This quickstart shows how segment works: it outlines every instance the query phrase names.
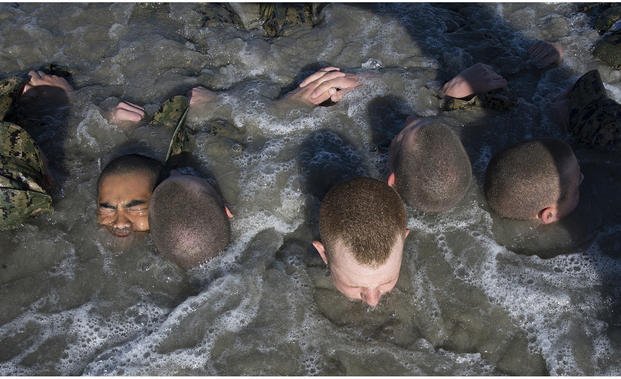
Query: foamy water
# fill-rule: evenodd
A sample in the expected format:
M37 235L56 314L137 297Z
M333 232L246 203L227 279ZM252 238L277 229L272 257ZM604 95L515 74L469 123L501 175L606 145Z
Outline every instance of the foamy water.
M493 374L620 375L619 262L619 161L613 153L576 149L584 173L582 213L548 231L562 242L581 233L576 227L591 224L593 238L575 246L565 243L553 259L517 254L497 242L494 226L499 222L489 213L481 194L481 179L490 157L499 149L528 137L563 136L545 112L553 97L588 69L599 68L610 96L619 100L621 74L598 63L589 52L599 35L574 4L472 4L459 12L429 4L327 5L317 26L300 26L275 39L265 39L259 30L244 31L227 24L204 24L204 4L139 5L134 4L0 4L0 61L6 73L22 72L52 62L70 67L77 90L65 133L50 131L47 138L63 147L65 178L55 196L55 214L31 221L18 231L0 233L0 375L488 375ZM398 286L375 309L345 300L331 285L327 270L310 244L316 236L316 197L335 175L386 177L386 146L409 114L446 117L460 130L477 179L464 200L452 211L435 217L410 211L405 257ZM163 101L198 84L221 92L220 99L192 112L188 119L194 155L216 178L234 214L232 243L219 257L187 273L157 255L148 237L121 246L95 225L95 185L99 171L116 149L134 144L162 158L168 146L167 131L140 126L129 131L107 123L100 109L122 98L143 105L151 116ZM478 61L489 63L509 80L510 88L519 98L517 107L503 113L478 110L440 112L436 89L458 71ZM337 105L312 110L278 106L274 101L286 86L328 63L353 72L368 72L363 86ZM561 66L537 71L525 59L529 44L539 38L562 44L566 54Z

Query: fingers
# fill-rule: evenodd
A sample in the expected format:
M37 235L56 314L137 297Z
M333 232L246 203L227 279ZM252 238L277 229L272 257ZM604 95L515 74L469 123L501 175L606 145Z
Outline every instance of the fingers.
M562 48L558 45L543 41L539 41L534 44L528 49L528 53L532 62L536 67L540 69L552 64L559 63L561 59L562 53Z
M114 118L113 118L115 122L121 122L125 121L134 122L138 122L142 120L143 116L144 115L136 112L124 109L117 109L114 113Z
M307 97L308 101L309 101L314 105L318 105L329 99L336 93L336 89L328 89L328 90L321 93L317 96L316 97L310 96Z
M337 102L341 101L346 93L349 91L345 90L337 90L333 88L330 91L332 94L330 98L330 100L336 103Z
M26 84L25 84L22 90L22 94L24 94L28 91L34 87L28 83Z
M25 87L24 93L25 92L33 87L40 86L45 86L56 87L64 90L67 94L71 93L73 89L67 80L64 78L54 75L47 74L42 71L31 70L29 73L30 79L28 83L29 87Z
M118 103L116 107L112 110L111 115L111 121L116 124L123 123L135 123L139 122L144 118L145 114L144 108L138 105L125 101Z
M35 71L37 72L31 71L37 75L31 76L30 82L36 86L37 85L41 85L49 83L49 79L53 79L58 78L54 75L49 75L45 73L42 71Z
M117 106L118 109L122 109L135 112L140 113L144 116L144 108L140 106L133 103L126 101L122 101L124 102L120 102Z
M300 83L299 87L304 87L310 83L320 78L330 72L339 71L340 71L340 69L336 67L327 67L321 69L315 73L306 78Z
M286 95L286 98L310 105L318 105L329 99L335 102L341 101L344 95L361 84L356 75L342 73L338 67L326 67L306 78L297 88Z
M442 91L445 96L456 98L463 98L471 95L475 93L475 91L469 81L463 78L460 74L449 81L442 87Z
M318 97L322 93L328 90L332 85L323 86L319 92L317 88L326 82L329 82L333 80L341 77L345 77L346 74L342 73L338 71L333 71L325 73L320 77L311 82L305 87L312 91L312 97Z
M32 70L27 74L32 78L30 79L41 79L41 75L39 74L40 70L39 72Z
M352 89L360 85L360 84L356 77L352 75L347 76L345 75L341 75L334 77L328 78L329 74L319 79L317 87L313 91L311 95L312 99L313 98L317 97L333 88L339 90L345 90Z

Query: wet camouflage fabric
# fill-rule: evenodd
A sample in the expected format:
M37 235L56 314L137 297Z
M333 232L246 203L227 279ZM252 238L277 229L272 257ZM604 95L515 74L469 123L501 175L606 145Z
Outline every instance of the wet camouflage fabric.
M597 42L593 51L593 55L614 69L621 69L621 30L615 30L607 33Z
M594 25L597 30L601 33L609 30L612 25L616 22L621 19L621 6L614 6L605 9L597 18ZM606 5L611 5L610 3Z
M441 106L442 110L448 111L464 109L472 107L478 107L496 110L505 110L509 109L517 104L517 101L514 95L505 88L499 89L476 95L467 100L448 97L445 97Z
M0 120L4 120L5 116L11 109L16 92L19 90L24 83L23 79L16 77L10 77L0 81Z
M166 157L166 161L172 156L177 155L187 150L189 138L185 126L185 120L189 107L189 102L186 96L175 96L164 103L160 109L155 115L150 125L155 127L160 126L173 130L173 134Z
M324 5L316 3L295 4L289 3L261 3L259 7L260 18L262 27L267 37L276 37L283 34L286 27L292 25L306 24L313 27L318 21L320 12Z
M568 95L569 105L569 130L579 143L593 146L618 145L621 140L621 105L608 97L598 71L592 70L583 75L575 84Z
M7 230L16 228L28 218L41 213L52 213L52 199L42 186L45 180L45 167L40 150L29 134L20 127L14 124L0 121L0 230Z

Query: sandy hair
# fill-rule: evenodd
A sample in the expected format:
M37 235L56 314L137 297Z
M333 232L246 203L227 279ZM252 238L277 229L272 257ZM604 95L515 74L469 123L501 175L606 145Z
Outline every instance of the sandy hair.
M572 160L576 159L570 146L562 141L554 139L540 139L523 142L508 148L493 157L487 168L484 187L485 196L490 208L503 217L523 220L534 219L542 209L556 203L565 196L565 192L568 185L566 172Z
M339 242L343 244L351 251L358 262L368 265L381 265L386 261L398 237L403 235L406 230L406 212L403 202L397 193L385 183L375 179L364 177L360 177L336 185L328 192L321 203L319 219L320 229L320 236L326 247L327 254L334 254L335 247Z
M181 175L168 178L158 185L153 194L150 202L149 221L152 239L158 251L163 255L185 269L199 265L215 256L227 246L230 241L231 234L229 221L225 213L222 199L206 180L197 177L185 175Z
M472 171L469 158L459 138L448 126L438 123L432 123L420 127L414 131L415 136L402 144L393 158L393 168L396 178L395 188L407 204L416 209L428 212L441 212L446 211L453 207L463 199L471 183Z

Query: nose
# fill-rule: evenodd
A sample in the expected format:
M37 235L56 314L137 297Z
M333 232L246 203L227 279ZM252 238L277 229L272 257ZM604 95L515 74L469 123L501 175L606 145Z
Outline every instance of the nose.
M127 217L123 211L119 211L118 213L117 211L117 216L113 224L114 227L120 229L129 228L131 225L130 221Z
M361 299L370 306L374 307L378 305L382 294L379 290L380 289L375 288L375 289L366 288L362 290L361 295Z

